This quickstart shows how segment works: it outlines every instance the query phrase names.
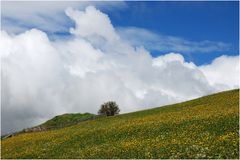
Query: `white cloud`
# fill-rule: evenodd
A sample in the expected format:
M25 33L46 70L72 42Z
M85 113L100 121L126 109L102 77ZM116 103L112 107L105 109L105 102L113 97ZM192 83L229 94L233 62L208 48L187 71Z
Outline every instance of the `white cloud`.
M195 52L199 52L206 53L216 51L225 51L230 49L231 45L226 43L221 42L207 41L209 40L199 41L195 41L197 42L187 40L179 37L163 35L152 32L143 28L131 27L118 27L117 30L121 38L125 40L129 43L135 46L142 45L148 49L152 50L163 51L167 52L170 51L190 53Z
M204 74L207 78L210 84L216 88L220 88L218 89L221 90L232 88L238 88L239 86L239 56L228 56L224 55L217 58L210 64L201 66L200 69Z
M76 28L72 30L73 38L65 40L50 41L46 33L37 29L33 29L17 35L10 35L2 30L0 38L1 43L0 50L2 58L2 133L20 129L37 124L55 115L67 112L89 112L96 113L100 105L104 102L110 100L117 101L121 108L122 112L127 112L155 106L155 107L171 103L187 100L211 93L223 89L211 84L212 77L207 74L214 70L218 70L220 78L226 71L231 72L239 62L231 63L233 65L227 65L227 70L218 69L218 59L208 66L210 71L206 71L206 66L201 67L197 66L191 62L186 62L181 54L175 53L170 53L156 58L152 58L149 52L141 46L134 47L126 41L120 38L112 25L108 16L93 7L89 7L84 11L77 11L73 9L66 10L71 19L75 20ZM225 80L221 83L226 86L224 89L232 88L236 81ZM94 26L105 26L104 31ZM229 76L235 77L237 73L235 72ZM220 58L221 63L227 58ZM82 25L83 21L89 25ZM90 30L88 26L93 26ZM226 64L230 63L227 59ZM81 20L77 18L81 16Z
M73 8L68 8L66 11L66 15L68 15L71 19L75 21L76 25L74 29L72 28L70 29L70 33L80 36L84 38L92 36L100 36L104 38L109 41L113 41L118 39L119 38L117 34L116 34L108 16L100 11L95 9L96 8L92 6L88 6L85 11L78 11L71 9Z
M58 80L65 75L61 75L62 67L61 61L55 49L49 41L46 34L36 29L26 32L17 36L10 36L5 33L1 34L1 44L7 44L5 45L1 45L0 50L4 54L1 59L2 65L2 78L1 76L2 84L2 96L1 94L2 102L1 106L2 116L2 132L8 131L21 128L35 122L39 122L39 119L45 118L53 115L57 111L64 110L63 104L59 104L61 98L56 94L61 91L62 83Z

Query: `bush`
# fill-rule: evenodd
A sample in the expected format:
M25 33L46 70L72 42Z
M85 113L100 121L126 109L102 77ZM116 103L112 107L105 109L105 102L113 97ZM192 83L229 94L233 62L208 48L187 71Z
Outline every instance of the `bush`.
M107 102L106 102L100 106L100 108L98 112L99 115L102 115L113 116L117 114L119 114L120 110L117 104L115 103L117 102L111 101Z

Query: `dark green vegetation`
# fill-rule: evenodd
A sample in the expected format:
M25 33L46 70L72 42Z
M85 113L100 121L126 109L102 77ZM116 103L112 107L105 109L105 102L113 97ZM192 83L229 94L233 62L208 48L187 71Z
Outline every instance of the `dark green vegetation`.
M58 116L56 116L53 118L40 125L41 126L45 128L53 129L60 128L76 124L80 122L92 119L96 116L95 115L90 113L83 113L85 114L77 113L73 114L73 113L71 114L65 114Z
M41 132L25 133L2 140L2 158L206 158L218 158L239 159L239 90L232 90L177 104L137 112L107 117L101 117L94 120L85 121L75 125L56 130Z

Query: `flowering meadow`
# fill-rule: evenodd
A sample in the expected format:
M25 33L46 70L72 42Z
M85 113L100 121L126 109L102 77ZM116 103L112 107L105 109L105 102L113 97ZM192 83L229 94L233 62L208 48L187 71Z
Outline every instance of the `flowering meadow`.
M205 159L209 158L220 159L238 159L239 155L239 90L232 90L177 104L131 113L107 117L101 117L97 119L85 121L78 124L60 129L40 132L23 133L1 141L1 158L60 158L85 158L87 159L102 158L106 159L111 158L145 158L149 159L156 158L172 159L183 158L192 158Z

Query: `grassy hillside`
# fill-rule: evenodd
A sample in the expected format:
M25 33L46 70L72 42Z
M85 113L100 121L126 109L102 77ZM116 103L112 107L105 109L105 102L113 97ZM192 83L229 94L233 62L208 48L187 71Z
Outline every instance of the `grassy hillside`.
M65 114L58 116L56 116L53 118L40 125L41 126L45 128L53 129L58 128L60 128L68 126L79 123L79 122L87 120L92 118L96 115L89 113L83 113L85 114L78 113L74 113L76 114L70 113L72 114Z
M89 121L85 121L76 125L56 130L43 132L27 133L22 134L6 139L2 141L2 158L222 158L237 159L239 155L239 90L228 91L186 102L153 109L110 117L104 117Z

